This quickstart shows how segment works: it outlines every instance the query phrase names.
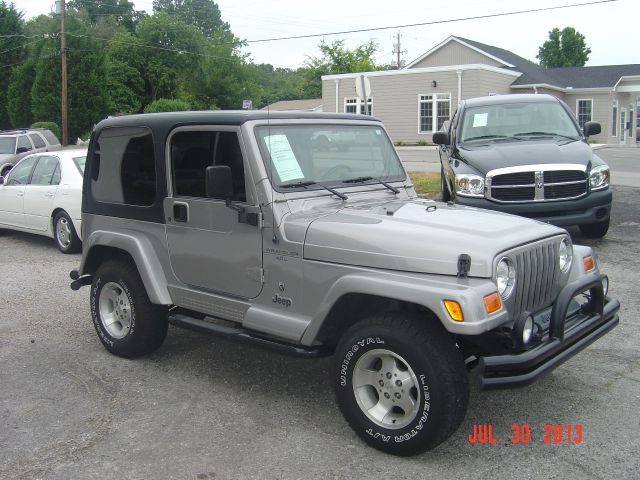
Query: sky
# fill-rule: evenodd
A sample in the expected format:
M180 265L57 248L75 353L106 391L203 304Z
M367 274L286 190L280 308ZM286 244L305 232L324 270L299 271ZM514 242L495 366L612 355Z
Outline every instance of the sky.
M611 2L546 11L411 27L405 27L359 33L320 36L312 38L249 43L243 50L257 63L269 63L277 67L295 68L302 65L308 57L321 56L318 46L323 39L328 43L341 38L350 49L370 40L377 42L379 51L375 59L380 64L395 63L396 57L392 52L399 32L403 61L409 63L450 36L454 35L505 49L535 62L538 49L548 37L550 29L571 26L585 36L587 45L592 51L587 66L640 63L640 46L637 23L640 16L640 0L617 0ZM300 35L321 34L369 28L397 26L584 3L594 0L539 0L535 2L519 0L396 0L392 2L375 0L219 0L218 4L223 18L237 37L250 41ZM14 0L18 9L23 10L26 18L49 12L54 8L54 0ZM134 0L135 8L152 12L152 0Z

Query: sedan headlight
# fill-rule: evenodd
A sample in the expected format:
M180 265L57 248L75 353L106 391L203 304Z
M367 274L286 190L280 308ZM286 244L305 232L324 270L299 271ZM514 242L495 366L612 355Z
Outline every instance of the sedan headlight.
M559 250L559 267L563 273L567 273L571 267L572 259L572 247L568 240L569 239L564 238L560 243Z
M610 168L606 165L601 165L593 168L590 173L589 178L590 186L592 191L597 190L603 189L609 186L610 178Z
M498 291L503 300L507 299L512 292L515 284L516 276L516 272L515 267L511 260L505 257L498 262L496 269L496 283Z
M482 176L470 174L455 174L455 181L456 193L463 196L484 197L484 179Z

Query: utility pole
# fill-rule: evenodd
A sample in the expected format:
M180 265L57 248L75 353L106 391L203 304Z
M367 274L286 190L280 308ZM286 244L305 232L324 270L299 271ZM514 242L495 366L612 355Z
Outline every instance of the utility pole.
M62 145L64 146L68 145L68 93L67 64L67 58L66 37L65 33L66 25L66 5L65 0L60 0L61 18L61 95Z
M397 69L401 69L403 65L403 60L402 62L401 55L408 52L404 51L401 48L401 43L400 39L401 35L399 31L396 37L398 42L394 44L394 47L392 52L393 54L397 54Z

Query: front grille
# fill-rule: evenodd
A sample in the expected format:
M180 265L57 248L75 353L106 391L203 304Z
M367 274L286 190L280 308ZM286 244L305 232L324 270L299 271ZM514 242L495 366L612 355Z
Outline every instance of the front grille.
M512 172L488 176L488 190L489 198L501 202L531 202L550 201L576 198L587 194L587 181L585 172L581 170L534 170L536 171ZM542 164L539 168L545 168Z
M519 188L492 188L492 197L497 200L508 202L509 201L529 201L534 199L535 195L535 187L521 187Z
M515 261L517 274L513 310L515 318L525 311L535 313L551 305L555 299L560 289L559 282L560 276L558 252L557 247L558 242L556 238L553 242L540 243L529 249L521 251L515 254Z

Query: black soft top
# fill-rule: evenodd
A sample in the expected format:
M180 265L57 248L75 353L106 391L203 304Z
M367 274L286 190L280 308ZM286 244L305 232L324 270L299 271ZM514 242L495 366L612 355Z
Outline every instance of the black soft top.
M377 119L367 115L306 112L285 112L281 111L273 112L262 110L220 110L218 111L189 111L143 114L109 117L99 122L96 128L100 129L111 126L147 126L153 129L170 129L176 126L194 124L241 125L248 121L259 120L265 121L270 120L296 119L303 120L339 120L380 121Z

